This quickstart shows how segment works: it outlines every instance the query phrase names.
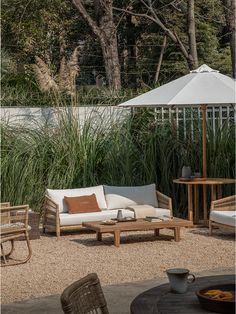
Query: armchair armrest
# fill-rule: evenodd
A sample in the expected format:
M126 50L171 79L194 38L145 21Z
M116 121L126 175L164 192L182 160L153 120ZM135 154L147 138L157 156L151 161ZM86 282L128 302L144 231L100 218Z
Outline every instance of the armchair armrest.
M59 205L46 195L45 198L44 206L43 223L43 229L44 233L46 228L47 229L51 231L56 231L58 237L59 235L60 237L60 222L59 209Z
M211 202L211 206L210 210L224 211L228 211L232 210L232 211L236 209L236 195L232 195L232 196L227 197L216 200Z
M10 202L2 202L4 203L0 203L0 208L3 207L9 207L10 206Z
M158 191L156 191L157 198L158 202L158 206L161 208L169 209L171 212L171 214L173 214L172 211L172 199L164 194Z

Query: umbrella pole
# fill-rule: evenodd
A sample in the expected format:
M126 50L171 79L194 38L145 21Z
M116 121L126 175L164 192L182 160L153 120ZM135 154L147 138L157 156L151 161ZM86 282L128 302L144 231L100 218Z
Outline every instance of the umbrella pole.
M206 178L207 176L207 164L206 147L206 107L207 107L206 105L202 105L201 107L202 113L202 150L203 158L202 163L203 177Z
M207 107L206 105L202 105L201 107L202 113L202 145L203 163L202 162L203 177L206 178L207 176L207 167L206 148L206 107ZM207 222L207 186L205 185L203 185L203 214L204 224L208 223Z

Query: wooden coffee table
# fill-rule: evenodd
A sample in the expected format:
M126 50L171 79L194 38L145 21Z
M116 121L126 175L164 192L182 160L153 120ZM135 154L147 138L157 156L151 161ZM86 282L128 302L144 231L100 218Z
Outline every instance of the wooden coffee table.
M158 222L150 222L143 219L137 219L136 221L122 222L118 222L114 225L105 225L101 221L87 222L82 222L82 226L90 230L96 231L98 241L102 241L102 233L109 233L114 234L114 245L119 248L120 244L120 233L127 231L135 231L154 230L154 235L157 236L159 235L159 230L165 228L174 230L174 238L176 242L180 241L180 227L189 227L193 226L193 222L175 217L169 220Z

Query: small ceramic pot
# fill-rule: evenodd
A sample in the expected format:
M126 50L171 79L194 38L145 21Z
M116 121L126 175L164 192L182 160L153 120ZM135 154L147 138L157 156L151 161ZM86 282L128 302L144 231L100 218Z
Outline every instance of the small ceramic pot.
M117 216L117 220L119 220L123 219L122 210L118 210Z

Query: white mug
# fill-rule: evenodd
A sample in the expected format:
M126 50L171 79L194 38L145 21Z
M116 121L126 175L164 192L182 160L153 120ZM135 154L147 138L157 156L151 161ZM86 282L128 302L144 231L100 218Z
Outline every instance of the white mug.
M171 291L175 293L184 293L188 290L187 289L189 283L193 283L195 281L195 277L188 269L180 268L174 268L172 269L167 269L166 271L170 283ZM187 277L192 276L191 280Z

